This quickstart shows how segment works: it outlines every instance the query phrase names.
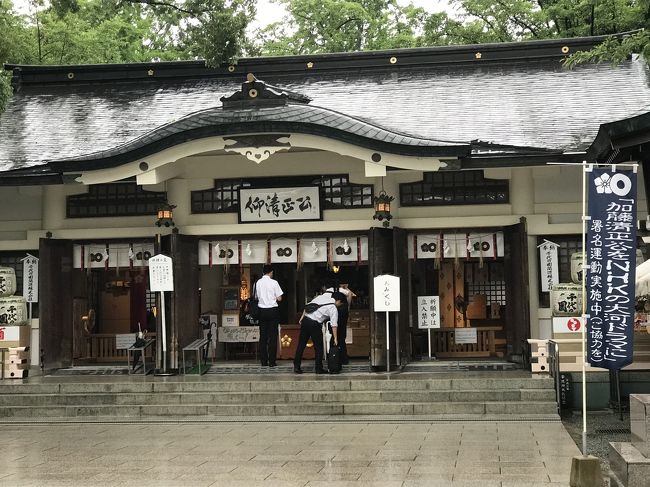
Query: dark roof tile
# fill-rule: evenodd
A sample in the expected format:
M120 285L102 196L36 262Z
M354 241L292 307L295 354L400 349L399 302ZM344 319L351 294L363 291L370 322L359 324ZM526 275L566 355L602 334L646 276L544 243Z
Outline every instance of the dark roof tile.
M650 92L647 66L643 61L634 59L616 65L588 64L569 70L553 59L478 64L400 67L398 72L387 69L371 71L345 70L288 75L267 73L264 78L267 83L307 95L313 99L310 106L328 109L316 120L329 125L338 122L332 111L352 117L338 123L339 130L371 133L371 128L358 120L368 121L375 127L429 141L469 141L478 139L504 145L545 148L563 151L583 151L592 143L600 124L629 117L649 106ZM109 151L194 112L220 106L219 98L240 88L240 81L215 75L211 77L111 83L62 85L25 85L11 99L6 111L0 115L0 170L32 166L64 158L76 158L97 151ZM297 111L275 112L282 120L311 121L315 115ZM255 110L222 113L222 122L246 119L255 120ZM376 139L405 144L405 137L377 132ZM211 113L201 113L199 120L211 121Z

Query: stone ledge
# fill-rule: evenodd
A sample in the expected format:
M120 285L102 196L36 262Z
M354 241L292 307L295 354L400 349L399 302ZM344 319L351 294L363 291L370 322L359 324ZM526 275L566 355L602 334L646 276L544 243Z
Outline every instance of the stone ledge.
M609 454L610 468L610 479L612 487L616 486L635 487L647 487L650 476L650 459L646 458L632 443L611 442Z

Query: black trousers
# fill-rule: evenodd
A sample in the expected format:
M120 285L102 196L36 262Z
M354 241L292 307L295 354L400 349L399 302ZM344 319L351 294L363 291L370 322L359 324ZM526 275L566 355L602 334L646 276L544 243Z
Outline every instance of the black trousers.
M322 325L319 323L309 318L304 317L301 326L298 346L294 360L294 368L300 368L303 354L310 337L314 345L315 353L315 370L323 370L323 361L324 353L322 329Z
M348 315L349 315L347 308L340 308L339 311L338 321L337 336L338 345L341 355L341 364L347 364L349 360L347 353L347 348L346 343Z
M260 316L259 320L260 334L260 358L262 366L271 365L275 365L277 354L278 330L279 320L279 307L272 308L260 308Z

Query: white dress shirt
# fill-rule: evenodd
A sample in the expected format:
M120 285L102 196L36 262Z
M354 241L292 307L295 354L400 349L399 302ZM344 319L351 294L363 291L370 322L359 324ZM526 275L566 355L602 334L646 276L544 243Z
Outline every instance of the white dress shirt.
M277 281L271 278L267 275L265 275L257 281L255 290L258 300L259 308L269 308L278 307L277 298L283 295L283 293Z
M306 313L305 316L319 323L322 323L328 320L330 321L332 328L337 327L338 323L338 310L335 304L335 301L328 292L324 294L320 295L310 301L311 303L315 303L323 306L320 307L312 313Z

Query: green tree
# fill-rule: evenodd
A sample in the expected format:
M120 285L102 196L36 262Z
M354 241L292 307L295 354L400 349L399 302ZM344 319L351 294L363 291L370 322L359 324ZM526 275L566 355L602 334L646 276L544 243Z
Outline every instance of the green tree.
M627 32L632 32L624 37L613 38L590 51L576 54L568 58L567 65L572 65L589 60L596 61L619 61L634 53L643 53L648 59L650 54L650 38L647 31L639 31L650 28L650 0L539 0L535 1L519 0L453 0L454 4L464 13L464 21L471 19L478 22L484 32L488 33L499 41L510 41L532 39L563 38L617 34Z
M287 19L268 27L258 34L258 44L254 53L270 55L338 52L405 47L502 42L524 40L617 34L632 31L629 35L609 40L591 51L570 56L568 65L589 60L620 60L635 52L650 55L650 0L450 0L458 14L452 18L445 12L429 13L412 6L400 6L393 0L278 0L288 11Z
M246 29L255 15L255 0L29 0L29 14L20 15L14 11L10 0L0 0L0 31L2 38L0 45L0 63L56 64L112 63L143 62L161 60L204 59L212 65L230 62L242 54L247 46ZM9 73L1 72L0 77L0 111L9 97Z
M411 5L404 7L399 6L396 0L278 0L288 10L288 17L281 22L270 25L259 34L260 42L259 53L268 55L343 52L384 49L399 47L413 47L419 45L419 37L417 33L426 17L426 12Z

